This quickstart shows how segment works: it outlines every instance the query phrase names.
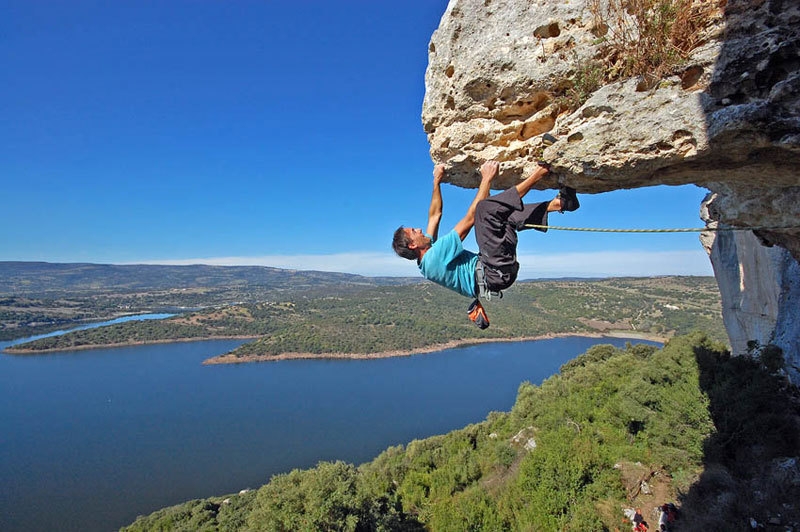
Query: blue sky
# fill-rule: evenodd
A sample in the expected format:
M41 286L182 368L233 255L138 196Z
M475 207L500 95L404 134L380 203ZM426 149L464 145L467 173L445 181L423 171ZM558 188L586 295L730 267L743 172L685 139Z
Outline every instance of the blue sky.
M429 39L447 5L445 0L367 1L235 1L0 1L0 66L0 188L2 192L0 260L112 263L211 264L251 264L381 275L417 275L416 265L394 256L390 248L391 233L400 224L425 227L430 192L432 164L420 118ZM695 233L628 235L552 231L524 233L520 239L521 277L690 274L711 275L711 267ZM582 208L575 213L551 216L550 224L595 227L699 227L698 206L706 191L693 187L664 187L582 196ZM445 185L442 230L450 229L462 215L475 192ZM552 198L552 192L532 191L529 200ZM477 249L471 236L466 247Z

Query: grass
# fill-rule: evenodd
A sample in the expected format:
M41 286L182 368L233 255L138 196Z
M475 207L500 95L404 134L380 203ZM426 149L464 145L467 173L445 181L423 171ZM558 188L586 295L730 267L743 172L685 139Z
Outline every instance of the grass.
M579 64L571 75L557 84L560 88L556 98L562 111L573 111L582 105L594 91L604 84L635 77L642 77L644 89L654 87L658 80L676 73L683 67L693 51L704 44L708 38L708 30L721 16L726 0L610 0L606 3L596 0L591 0L590 7L594 20L594 32L598 39L598 53L595 58Z

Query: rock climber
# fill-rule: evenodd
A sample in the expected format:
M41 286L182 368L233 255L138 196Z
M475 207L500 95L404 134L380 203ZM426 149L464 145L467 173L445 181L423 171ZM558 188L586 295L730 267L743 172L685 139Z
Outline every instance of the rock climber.
M659 532L667 532L675 521L677 517L677 507L672 503L666 503L659 507L660 512L659 521Z
M633 532L647 532L649 527L647 521L645 521L640 508L636 508L635 513L633 519Z
M443 207L441 184L445 171L444 165L435 165L433 172L433 189L426 230L401 226L394 233L393 248L398 255L409 260L416 260L421 273L425 278L475 300L469 309L470 317L480 328L488 327L488 319L479 301L480 297L502 296L501 291L515 283L519 268L516 255L518 238L517 232L526 229L528 225L546 226L549 212L574 211L580 207L575 190L569 187L562 187L554 199L544 202L524 204L521 199L551 170L548 164L540 162L530 176L516 185L494 196L490 196L491 183L499 173L499 162L487 161L480 167L481 181L475 197L464 216L449 233L438 239L438 233ZM464 249L462 242L474 226L479 254ZM539 228L543 233L547 228Z

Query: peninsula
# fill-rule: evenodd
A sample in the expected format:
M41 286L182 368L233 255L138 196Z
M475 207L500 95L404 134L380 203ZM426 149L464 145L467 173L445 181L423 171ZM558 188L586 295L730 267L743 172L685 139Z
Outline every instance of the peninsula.
M429 283L389 286L370 286L358 290L333 288L290 294L259 302L217 305L162 320L134 321L59 335L16 345L6 352L18 354L37 353L164 342L230 338L253 339L233 351L206 361L211 364L306 358L375 358L416 354L472 343L525 340L567 335L611 335L662 340L697 329L708 331L716 339L725 341L718 293L711 277L659 277L589 280L527 281L513 287L502 300L486 303L492 324L486 331L478 331L466 317L466 300Z

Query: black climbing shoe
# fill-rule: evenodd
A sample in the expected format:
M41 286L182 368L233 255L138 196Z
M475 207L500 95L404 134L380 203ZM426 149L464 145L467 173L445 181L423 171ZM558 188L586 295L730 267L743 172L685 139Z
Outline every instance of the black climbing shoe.
M561 207L559 211L562 213L566 211L571 212L577 210L580 206L575 189L567 186L562 186L559 191L557 198L561 200Z
M542 144L546 146L550 146L556 142L557 142L557 139L552 135L548 133L544 133L542 136Z

